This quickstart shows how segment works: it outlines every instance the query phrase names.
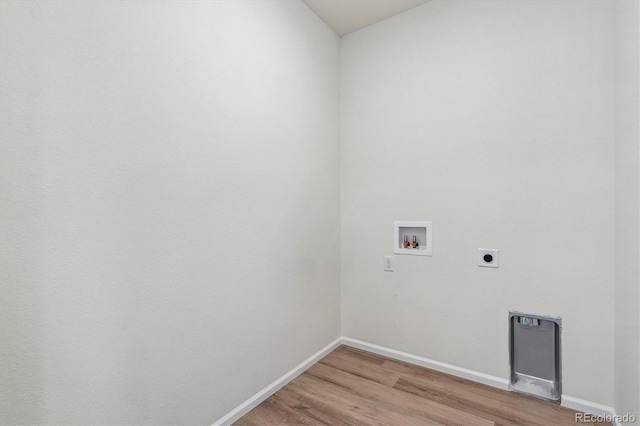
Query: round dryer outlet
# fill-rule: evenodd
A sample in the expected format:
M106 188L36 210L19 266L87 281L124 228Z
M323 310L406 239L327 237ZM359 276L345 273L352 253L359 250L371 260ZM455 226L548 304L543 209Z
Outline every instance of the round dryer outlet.
M499 268L499 249L489 249L479 248L478 251L478 266L482 267Z

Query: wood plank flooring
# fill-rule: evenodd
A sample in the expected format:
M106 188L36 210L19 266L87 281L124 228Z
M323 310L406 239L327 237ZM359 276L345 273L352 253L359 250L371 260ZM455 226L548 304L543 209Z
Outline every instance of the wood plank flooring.
M576 425L575 411L552 404L445 374L387 358L342 345L235 423L236 426L265 425L505 425Z

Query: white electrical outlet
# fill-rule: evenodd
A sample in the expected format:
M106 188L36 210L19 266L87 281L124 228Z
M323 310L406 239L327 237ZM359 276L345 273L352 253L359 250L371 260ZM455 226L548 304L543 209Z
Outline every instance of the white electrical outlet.
M491 249L479 248L478 251L478 266L481 267L499 268L499 249Z
M389 271L393 272L393 256L384 256L384 271Z

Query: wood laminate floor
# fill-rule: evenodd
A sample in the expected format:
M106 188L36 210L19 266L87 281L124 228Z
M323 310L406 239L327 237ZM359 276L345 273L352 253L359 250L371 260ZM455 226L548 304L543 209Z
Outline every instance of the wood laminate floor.
M235 423L236 426L253 425L472 425L576 425L575 411L542 401L498 389L342 345ZM593 425L604 423L589 423Z

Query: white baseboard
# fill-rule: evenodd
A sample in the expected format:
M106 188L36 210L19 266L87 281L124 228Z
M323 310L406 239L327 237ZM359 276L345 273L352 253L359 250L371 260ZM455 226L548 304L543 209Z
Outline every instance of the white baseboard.
M246 401L224 416L214 423L213 426L225 426L230 425L238 420L265 400L305 371L322 358L341 345L342 338L338 338L329 344L300 364L254 395Z
M342 344L374 353L394 359L423 367L469 380L487 385L504 390L508 390L508 380L449 364L406 353L377 345L357 340L343 337Z
M427 368L504 390L509 390L509 381L505 379L434 360L429 359L373 344L349 338L343 337L342 344L350 346L401 361ZM577 398L563 394L561 400L561 405L567 408L599 416L609 417L615 417L615 413L614 408L597 403Z
M455 376L504 390L509 390L509 380L498 377L418 356L377 345L346 337L342 337L334 341L265 388L213 424L213 426L227 426L238 420L246 414L329 353L341 345L345 345L381 355L390 358ZM615 417L615 410L611 407L563 394L561 406L598 416Z
M615 418L616 417L615 412L613 407L607 406L593 402L570 396L562 394L562 401L561 405L564 407L575 410L599 416Z

